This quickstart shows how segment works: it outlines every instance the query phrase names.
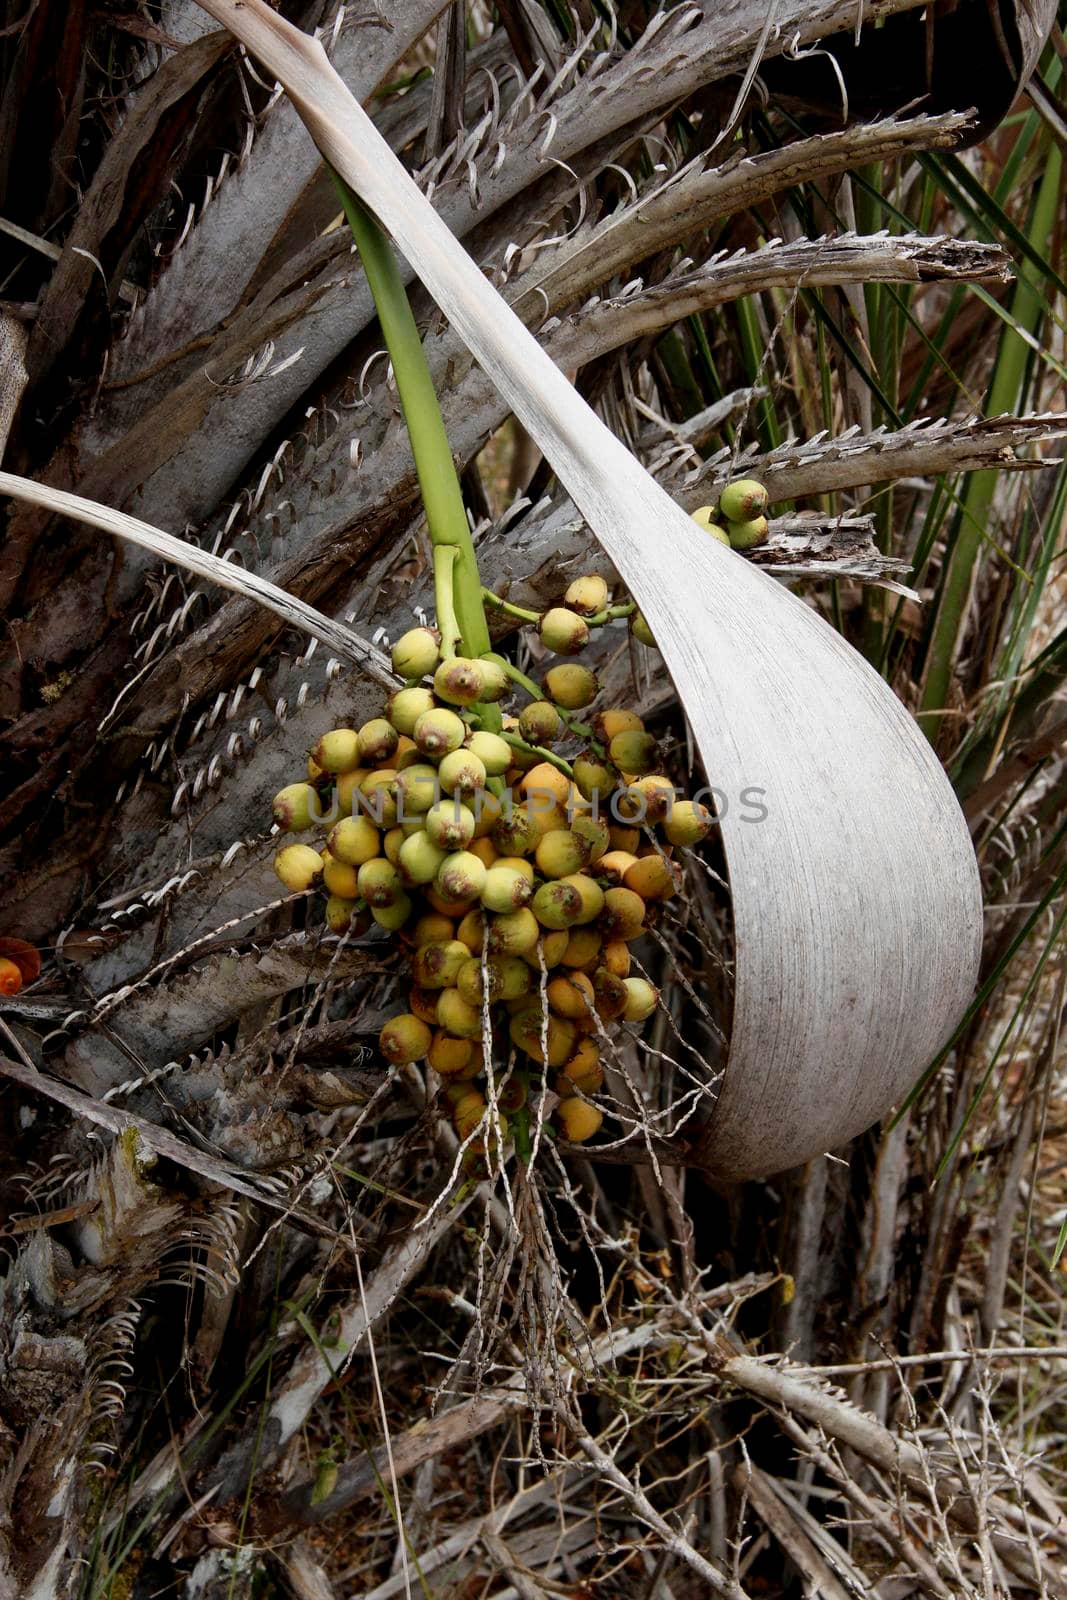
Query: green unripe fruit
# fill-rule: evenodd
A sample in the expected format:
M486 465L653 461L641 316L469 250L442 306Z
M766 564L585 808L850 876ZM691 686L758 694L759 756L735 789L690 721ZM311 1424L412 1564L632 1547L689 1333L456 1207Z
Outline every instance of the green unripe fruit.
M358 867L378 855L380 846L380 833L370 818L365 815L342 817L328 835L328 847L331 855L338 860L351 866Z
M488 776L499 776L506 772L511 763L512 753L511 748L499 735L485 731L475 731L467 741L467 750L482 762Z
M422 753L432 758L440 758L461 746L467 733L466 726L457 714L444 708L436 708L422 714L415 723L412 736Z
M692 514L692 520L714 539L721 543L728 545L730 541L727 532L718 522L719 509L717 505L701 507Z
M518 909L527 904L534 892L532 883L520 870L509 866L493 865L488 869L480 897L483 907L493 913L505 914Z
M480 697L481 703L497 703L508 695L512 687L512 681L505 667L503 659L492 656L479 658L482 677L482 691Z
M324 864L320 853L307 844L292 844L278 851L274 859L274 870L284 887L294 893L307 890L322 876Z
M434 674L434 691L438 699L450 704L466 706L481 701L485 680L482 664L477 659L454 657L441 663Z
M473 899L480 895L487 876L487 868L479 857L468 851L461 850L445 856L439 868L435 880L435 887L441 898L447 901L457 903Z
M598 692L598 683L595 673L587 667L574 663L554 665L544 676L543 687L547 697L566 710L580 710L592 703Z
M545 648L558 654L571 655L579 653L587 644L589 637L589 629L584 619L575 612L562 607L555 607L544 613L540 620L539 629L540 638Z
M721 491L719 505L720 515L727 523L745 523L762 516L769 504L769 495L764 485L754 479L740 479L729 484Z
M389 721L398 733L411 737L419 717L435 708L435 700L431 691L423 687L410 687L396 692L389 698L386 708Z
M332 895L328 898L325 910L325 922L330 931L336 934L356 933L362 930L359 928L361 907L358 900Z
M547 879L559 879L580 872L590 859L591 849L588 841L569 830L552 830L545 834L537 843L534 858L538 871Z
M670 843L677 846L688 847L696 845L710 832L715 820L709 809L696 802L682 801L675 804L663 824L663 830Z
M621 771L631 774L641 774L651 772L656 765L657 757L656 739L646 732L628 731L617 734L610 740L609 751L611 759Z
M404 896L404 886L399 872L395 866L383 857L363 863L358 872L358 893L373 910L394 905L398 899Z
M439 1025L447 1032L460 1038L477 1039L482 1033L482 1014L480 1004L474 1006L464 999L457 988L449 987L442 990L438 1000L437 1013Z
M440 658L439 653L440 635L437 630L427 627L416 627L404 633L392 648L391 657L393 669L397 675L406 679L419 679L435 671Z
M519 715L519 733L527 742L536 745L549 745L558 737L563 728L562 720L555 706L547 700L530 702Z
M532 1007L516 1012L511 1019L508 1032L515 1047L540 1064L552 1068L562 1067L573 1053L577 1036L574 1024L569 1020L549 1014L545 1023L541 1009Z
M317 791L310 783L300 782L285 786L275 797L272 803L272 820L281 828L289 832L302 831L323 821L322 805Z
M643 645L649 648L657 648L656 641L649 626L642 613L636 611L631 618L630 627L633 637Z
M356 730L345 728L333 729L321 737L313 748L312 758L324 772L339 774L355 770L360 764L359 736Z
M377 766L388 760L396 751L399 741L399 734L396 728L384 718L374 718L363 724L359 730L360 758L365 765Z
M447 851L463 850L474 836L475 819L471 810L452 799L438 801L425 815L425 830L433 843Z
M481 759L468 748L459 748L446 755L439 764L438 775L442 793L470 795L485 788L487 770Z
M379 1045L381 1052L391 1063L398 1064L412 1063L425 1057L429 1051L433 1036L430 1027L414 1015L407 1013L393 1018L384 1025L379 1036Z
M420 885L433 882L441 864L446 858L446 853L432 842L422 828L408 836L401 845L398 858L398 867L404 881L412 885Z
M729 540L731 547L737 550L746 550L758 547L768 540L769 525L766 516L760 516L744 522L730 522L729 527Z
M637 977L628 977L622 980L628 993L622 1015L623 1020L631 1022L641 1022L653 1013L658 1003L659 991L645 979Z
M608 824L588 814L577 814L571 821L571 832L589 846L588 864L596 864L604 855L610 846L610 830Z
M412 902L406 894L400 893L390 905L371 907L371 913L376 924L389 932L397 932L407 921L413 910Z
M530 907L541 926L556 930L569 928L577 923L582 914L583 904L581 893L564 879L543 884L533 896Z
M604 892L594 879L582 873L578 873L561 879L554 887L564 885L573 888L579 895L581 904L579 914L574 920L577 925L583 925L593 921L600 915L604 905Z
M591 574L581 576L573 581L567 589L564 597L566 606L583 616L593 615L605 609L609 601L609 586L601 575Z
M495 916L489 926L488 944L491 951L504 955L525 955L535 950L542 929L532 910L527 906L511 912Z
M602 916L602 928L607 939L629 942L639 936L644 927L645 903L637 893L624 887L612 887L605 892Z
M603 799L609 798L616 788L618 781L618 773L595 758L591 752L585 751L573 763L574 782L579 791L585 799L590 800L596 795Z
M599 1108L580 1098L573 1096L561 1100L555 1112L563 1137L571 1143L583 1143L595 1135L599 1130L603 1122L603 1113Z
M471 953L467 946L458 940L452 940L430 943L417 948L412 965L415 981L422 989L441 989L454 986L460 968L470 958Z

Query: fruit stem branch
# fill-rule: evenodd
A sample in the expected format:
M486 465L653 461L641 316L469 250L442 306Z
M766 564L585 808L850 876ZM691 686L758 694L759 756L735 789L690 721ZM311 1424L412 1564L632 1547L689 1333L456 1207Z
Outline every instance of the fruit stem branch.
M631 601L606 608L600 612L584 617L587 627L597 627L605 625L609 621L624 618L629 618L636 610L636 602Z
M380 225L339 176L329 168L365 271L392 364L408 432L433 549L444 546L454 549L452 580L453 613L466 655L478 657L492 649L482 602L482 586L460 485L429 368L394 253ZM500 725L500 712L494 704L481 708L483 725L494 732Z
M529 755L534 755L556 767L560 771L573 782L573 770L571 766L564 758L545 748L530 744L517 735L507 732L502 732L501 737L511 746Z
M518 606L506 600L483 586L482 591L482 601L519 620L535 624L540 623L540 614Z
M500 657L495 657L510 679L520 686L537 702L548 698L540 687L511 663ZM589 725L577 720L566 710L557 704L556 709L557 713L567 729L577 737L588 740L592 738L592 730Z
M457 639L460 633L454 602L454 582L457 552L455 545L435 544L433 550L434 587L438 629L441 635L440 652L443 661L455 656Z

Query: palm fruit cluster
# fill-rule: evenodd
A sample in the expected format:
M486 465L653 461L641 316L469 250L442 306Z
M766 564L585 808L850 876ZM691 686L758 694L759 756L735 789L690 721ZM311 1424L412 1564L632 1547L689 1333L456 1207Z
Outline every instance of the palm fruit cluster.
M643 1022L657 1008L658 990L631 969L631 948L681 881L675 850L699 844L714 823L706 807L681 797L661 770L657 741L633 710L592 709L599 690L595 671L575 660L595 627L635 612L627 598L613 608L606 579L591 573L573 581L562 600L534 621L544 653L556 656L536 685L499 657L442 656L440 635L425 625L406 632L392 651L394 669L405 681L377 716L357 728L333 728L323 734L310 754L306 778L284 787L273 802L273 821L287 834L324 829L321 843L284 842L274 868L289 891L324 890L326 925L336 933L360 934L376 922L400 943L409 970L408 1009L381 1028L380 1051L393 1064L427 1061L441 1081L441 1099L461 1139L480 1157L512 1137L519 1152L529 1149L529 1100L543 1085L552 1090L556 1132L573 1143L591 1139L602 1125L599 1094L614 1027Z

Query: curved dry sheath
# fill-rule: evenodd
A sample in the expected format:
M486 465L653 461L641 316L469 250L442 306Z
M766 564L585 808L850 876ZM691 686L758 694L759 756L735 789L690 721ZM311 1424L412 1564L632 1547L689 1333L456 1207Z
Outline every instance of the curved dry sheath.
M282 81L326 158L377 215L551 463L648 618L691 723L711 783L732 800L721 820L736 927L736 1001L729 1059L721 1094L698 1156L723 1177L752 1177L788 1167L841 1144L879 1118L905 1093L957 1023L973 991L979 950L982 905L972 845L954 795L927 742L886 684L815 612L723 545L705 538L595 416L487 282L400 165L332 68L322 48L255 0L201 0ZM747 821L741 790L765 790L766 820Z

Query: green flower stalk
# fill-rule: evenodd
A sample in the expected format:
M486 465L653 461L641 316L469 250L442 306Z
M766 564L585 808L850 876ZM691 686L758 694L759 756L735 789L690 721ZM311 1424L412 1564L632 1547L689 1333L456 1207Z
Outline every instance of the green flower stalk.
M435 559L435 587L442 633L442 656L455 651L455 639L448 640L449 625L457 627L466 656L480 657L492 649L482 601L482 586L459 482L430 372L393 251L381 228L337 174L332 174L348 224L355 240L371 291L392 365L411 444ZM493 705L481 707L481 724L493 732L500 727L500 713ZM440 607L451 577L451 605L446 595L443 616ZM443 549L455 551L454 556L438 560Z

